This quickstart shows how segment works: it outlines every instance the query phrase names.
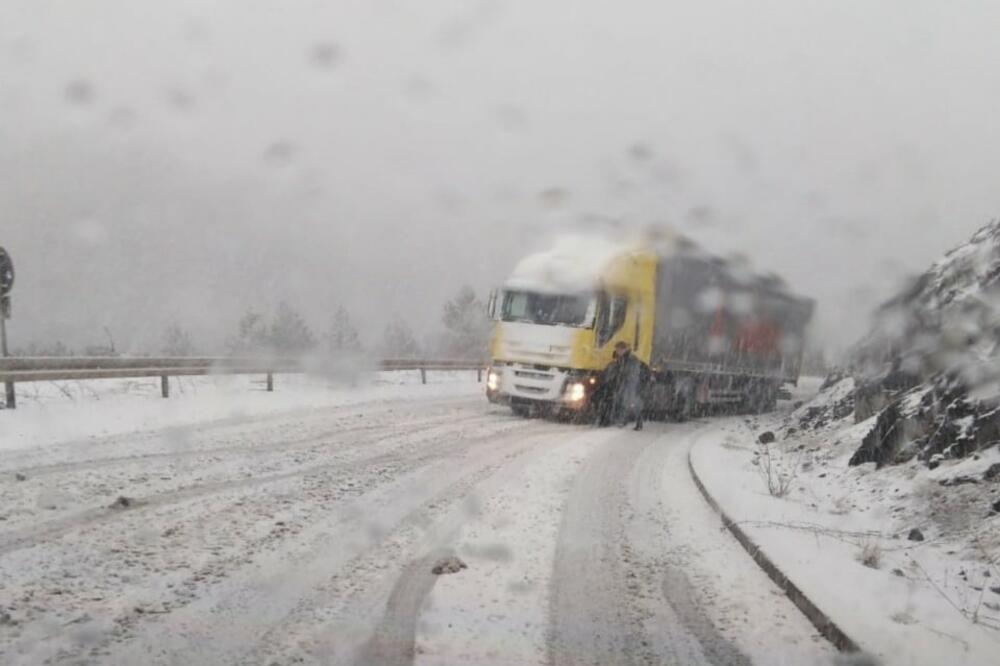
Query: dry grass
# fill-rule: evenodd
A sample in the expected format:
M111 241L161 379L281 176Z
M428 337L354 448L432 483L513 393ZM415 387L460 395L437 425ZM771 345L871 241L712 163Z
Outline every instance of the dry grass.
M881 566L883 552L880 543L876 540L864 540L860 545L860 552L857 559L865 566L874 569L879 569Z

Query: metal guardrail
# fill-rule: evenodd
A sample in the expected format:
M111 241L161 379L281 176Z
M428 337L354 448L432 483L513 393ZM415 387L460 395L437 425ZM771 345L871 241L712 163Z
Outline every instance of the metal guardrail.
M274 374L322 373L336 371L338 366L332 358L258 358L202 357L149 358L141 357L15 357L0 359L0 382L10 386L9 395L13 395L13 385L22 382L61 381L161 377L161 395L166 399L170 393L169 377L212 375L257 374L266 376L267 391L274 391ZM464 370L477 370L477 380L482 382L482 372L487 364L479 361L444 359L383 359L367 364L360 360L359 367L387 371L420 370L422 383L426 384L428 371ZM6 406L12 409L16 406L14 402Z

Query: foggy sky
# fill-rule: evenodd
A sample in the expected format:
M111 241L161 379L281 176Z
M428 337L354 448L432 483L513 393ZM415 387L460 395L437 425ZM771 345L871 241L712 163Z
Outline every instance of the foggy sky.
M820 302L817 337L835 347L847 344L864 330L869 310L912 274L998 214L1000 71L1000 5L984 2L802 0L614 3L553 0L290 2L176 0L172 2L5 0L0 5L0 238L19 268L11 342L99 343L108 325L122 350L157 350L166 323L180 322L206 350L219 345L248 306L267 312L281 298L302 309L320 333L338 303L348 307L370 341L396 312L427 336L439 325L441 303L465 282L484 293L553 231L580 222L669 223L716 253L740 252Z

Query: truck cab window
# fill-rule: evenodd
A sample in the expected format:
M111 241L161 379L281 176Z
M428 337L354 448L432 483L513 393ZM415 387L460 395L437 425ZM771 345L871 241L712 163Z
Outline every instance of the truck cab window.
M500 319L500 315L498 305L498 299L502 298L501 293L497 290L492 290L490 294L486 310L488 319L495 321Z
M583 328L589 328L593 326L596 304L592 294L555 294L512 290L503 292L503 303L497 319L507 322L514 322Z
M622 327L624 324L627 311L628 301L625 296L607 295L601 295L602 310L597 335L597 343L599 347L606 345Z

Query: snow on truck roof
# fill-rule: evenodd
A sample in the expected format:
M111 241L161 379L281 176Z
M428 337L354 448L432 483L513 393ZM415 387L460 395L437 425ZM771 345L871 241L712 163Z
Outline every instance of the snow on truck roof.
M620 256L640 252L650 252L660 257L680 256L699 257L719 267L737 284L755 285L771 292L794 298L781 278L773 273L756 274L745 257L725 259L712 255L686 237L660 229L639 234L630 233L616 239L606 234L568 234L558 237L550 249L527 256L519 262L504 286L508 289L533 291L545 293L578 293L596 288L611 262Z
M628 240L614 240L601 236L581 235L560 236L551 249L527 256L518 263L505 286L510 289L526 290L551 293L572 293L586 291L594 288L610 262L623 254L641 250L643 245L636 239Z

